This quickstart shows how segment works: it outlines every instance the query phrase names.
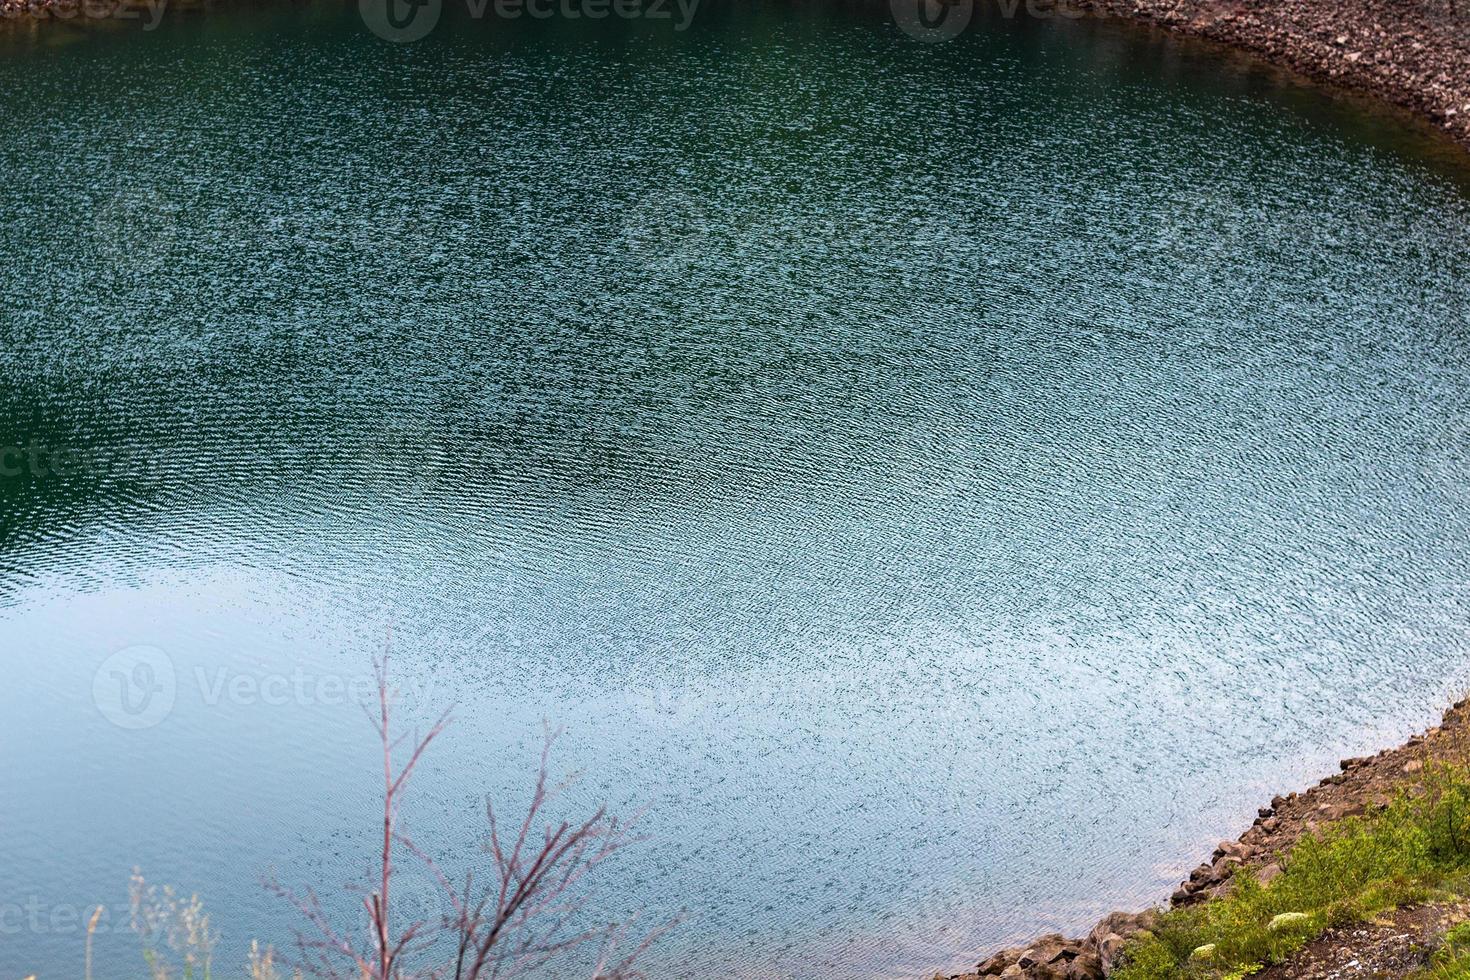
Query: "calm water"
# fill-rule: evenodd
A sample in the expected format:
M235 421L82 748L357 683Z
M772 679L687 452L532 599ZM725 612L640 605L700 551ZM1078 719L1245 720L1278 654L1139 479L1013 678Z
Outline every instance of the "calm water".
M348 694L390 632L410 721L457 703L457 723L425 764L406 815L415 834L446 859L477 841L479 799L524 800L542 716L566 726L557 766L586 774L566 805L648 806L646 843L604 872L597 909L689 917L648 964L655 977L863 977L932 973L1007 938L1161 898L1216 837L1240 832L1261 800L1424 724L1470 681L1470 404L1466 185L1422 134L1230 60L1109 25L985 20L950 45L916 44L877 10L760 5L702 10L691 30L615 21L446 26L418 45L386 45L336 7L170 18L160 30L7 35L0 53L0 445L12 447L0 485L0 975L79 975L82 931L71 914L107 902L98 978L135 977L136 949L122 924L128 868L201 892L225 934L219 961L234 966L251 936L284 943L294 918L257 885L264 872L331 890L366 867L375 790L372 733ZM422 878L402 891L433 912Z

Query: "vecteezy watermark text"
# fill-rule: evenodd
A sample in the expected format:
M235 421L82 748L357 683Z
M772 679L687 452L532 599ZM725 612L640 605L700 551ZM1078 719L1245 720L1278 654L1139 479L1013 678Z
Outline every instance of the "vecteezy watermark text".
M105 451L77 446L48 444L32 439L24 443L0 446L0 477L13 479L27 476L39 478L113 474L135 476L154 468L159 453L151 449L119 447Z
M118 727L131 730L151 729L169 717L182 694L209 709L223 705L280 707L288 705L330 707L373 703L377 698L376 678L369 673L345 674L311 671L299 666L284 672L250 671L224 666L209 668L197 665L184 674L177 670L171 656L155 646L132 646L111 654L98 667L93 675L92 698L100 714ZM401 704L427 704L435 701L431 681L396 687L394 699Z
M670 22L677 33L688 29L696 13L701 0L455 0L463 3L470 18L479 21L488 18L511 21L522 19L541 20L557 19L598 21L608 19ZM443 13L445 0L359 0L359 12L364 23L375 35L395 43L409 43L423 39L437 26Z
M905 34L921 42L934 43L952 40L964 32L973 19L977 6L986 0L890 0L890 10L894 21ZM990 0L1001 17L1010 20L1023 13L1029 18L1042 20L1054 18L1078 19L1088 15L1079 0Z

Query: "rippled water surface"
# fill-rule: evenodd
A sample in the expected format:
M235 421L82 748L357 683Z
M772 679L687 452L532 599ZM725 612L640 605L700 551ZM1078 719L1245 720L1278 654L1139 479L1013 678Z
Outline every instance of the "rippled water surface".
M1236 62L1106 24L981 19L953 44L919 45L876 11L799 5L704 9L685 33L654 22L449 24L414 46L380 42L346 9L311 7L169 18L160 29L9 34L0 45L0 423L0 654L0 974L78 975L81 909L108 902L97 977L134 977L137 955L123 925L128 868L201 892L225 934L219 960L233 967L250 937L287 940L293 916L257 884L263 873L331 889L364 870L373 838L374 744L351 695L389 634L411 721L454 702L458 721L424 765L406 818L442 858L477 841L479 799L524 800L543 716L566 726L557 766L585 773L566 805L647 806L648 841L603 872L598 909L688 916L648 964L656 977L870 977L929 974L1004 939L1162 897L1214 838L1239 832L1262 799L1423 724L1470 680L1466 219L1461 180L1419 133ZM117 674L115 654L138 646L154 675ZM423 880L403 889L433 911Z

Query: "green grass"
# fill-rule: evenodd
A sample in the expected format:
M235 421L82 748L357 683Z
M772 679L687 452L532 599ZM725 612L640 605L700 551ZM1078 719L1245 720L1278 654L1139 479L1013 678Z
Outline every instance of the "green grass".
M1346 819L1298 842L1283 862L1281 874L1265 887L1249 871L1236 874L1229 894L1198 906L1167 912L1155 934L1143 934L1127 946L1125 965L1113 975L1120 980L1163 980L1243 977L1266 964L1280 962L1327 928L1367 919L1397 906L1460 895L1470 891L1470 770L1439 766L1427 771L1414 793L1402 792L1389 806L1371 815ZM1433 980L1470 980L1470 935L1468 931L1435 968L1446 972L1425 974ZM1307 917L1292 927L1270 930L1271 920L1282 913L1302 913ZM1209 956L1196 955L1196 949L1214 945Z
M1427 969L1415 975L1411 980L1470 980L1470 921L1457 926L1447 933L1442 946L1435 954L1431 966Z

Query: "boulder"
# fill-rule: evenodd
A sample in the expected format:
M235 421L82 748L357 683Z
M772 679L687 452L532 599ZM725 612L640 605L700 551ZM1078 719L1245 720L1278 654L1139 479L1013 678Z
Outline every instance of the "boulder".
M1029 973L1038 967L1052 965L1060 961L1072 959L1077 953L1077 944L1056 933L1046 935L1032 942L1022 953L1017 962L1020 967Z
M1106 975L1102 959L1097 953L1085 951L1075 957L1068 965L1065 976L1066 980L1102 980Z
M1110 975L1118 966L1122 959L1129 940L1115 933L1110 935L1100 943L1097 953L1105 976Z
M1100 948L1104 940L1113 934L1125 940L1131 938L1139 932L1157 928L1160 915L1159 910L1151 909L1138 913L1131 913L1119 911L1112 912L1097 923L1084 941L1084 947L1095 950Z
M1255 876L1258 882L1264 886L1268 885L1283 872L1279 863L1273 862L1259 869L1255 872Z
M1218 854L1223 857L1232 857L1244 862L1251 856L1252 850L1248 845L1239 842L1225 841L1219 845Z
M989 957L978 965L976 971L979 976L1003 976L1005 970L1014 965L1020 957L1022 950L1013 948L1001 950Z

